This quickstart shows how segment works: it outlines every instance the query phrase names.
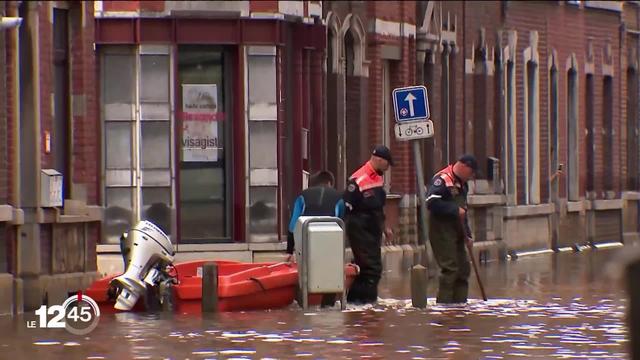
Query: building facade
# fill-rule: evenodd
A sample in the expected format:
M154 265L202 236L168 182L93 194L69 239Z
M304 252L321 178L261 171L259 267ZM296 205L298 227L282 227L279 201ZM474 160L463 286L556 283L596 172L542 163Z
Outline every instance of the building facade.
M397 163L386 176L388 224L395 229L394 246L384 246L385 265L414 263L421 253L415 165L409 144L395 140L391 91L399 86L426 85L436 136L420 141L425 179L464 153L475 153L483 172L471 185L471 222L481 258L501 259L511 252L575 247L612 242L638 241L640 186L640 84L639 80L640 8L636 2L571 1L546 2L422 1L59 1L43 2L0 1L1 16L22 17L20 27L0 30L0 108L7 110L0 113L0 313L13 313L52 303L85 286L99 274L123 270L118 237L139 220L150 219L165 230L176 245L178 261L203 258L260 261L281 258L293 199L316 170L330 169L342 190L349 175L367 160L375 143L389 146Z
M178 259L220 257L246 261L254 260L253 251L264 250L281 251L292 202L308 180L309 174L322 168L324 163L324 85L323 66L326 42L320 1L209 1L203 2L157 1L128 2L96 1L96 55L99 63L100 123L102 147L100 197L105 208L102 238L98 249L105 266L120 267L118 237L138 220L149 219L160 225L178 246Z
M387 211L400 244L418 244L413 160L405 144L394 141L390 91L396 87L419 84L427 86L435 136L421 142L426 179L464 153L476 154L483 172L471 185L470 205L473 228L481 257L498 259L511 252L547 249L555 250L591 244L635 241L638 237L638 98L637 87L638 4L631 2L570 1L552 2L477 2L473 1L359 2L324 1L323 8L327 34L327 94L328 166L343 179L368 156L368 150L376 143L388 144L399 160L387 180L391 196Z
M23 19L20 26L0 30L1 63L0 120L0 314L17 313L38 308L41 304L59 304L71 293L83 289L97 277L95 253L102 213L98 195L99 175L97 163L100 156L97 115L95 65L93 53L94 27L92 2L53 1L49 2L3 1L0 6L3 16Z
M507 251L558 249L570 246L637 239L637 192L637 81L634 68L637 59L637 40L632 29L636 27L637 4L632 3L591 1L581 2L566 1L539 3L504 2L498 3L458 2L426 3L422 28L419 32L419 53L424 50L423 84L433 83L432 112L442 118L435 139L425 142L425 152L433 155L425 165L428 174L465 151L475 153L481 164L487 164L483 175L476 181L470 201L477 239ZM446 77L447 57L446 43L453 44L454 73ZM488 167L490 157L498 160L495 170ZM445 110L447 101L456 105Z

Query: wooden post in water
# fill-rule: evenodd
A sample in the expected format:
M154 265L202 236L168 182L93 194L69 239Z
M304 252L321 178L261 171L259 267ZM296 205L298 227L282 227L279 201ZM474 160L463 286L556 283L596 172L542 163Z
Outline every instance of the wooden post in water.
M203 264L202 291L202 312L216 312L218 303L218 273L217 264L213 262L208 262Z
M411 288L412 306L418 308L425 308L427 304L427 270L424 266L420 265L416 265L412 268L411 275Z
M626 286L629 297L629 309L627 315L627 324L629 327L630 337L630 345L631 359L636 360L640 359L640 287L638 287L638 280L640 277L640 259L636 259L628 265L626 270Z

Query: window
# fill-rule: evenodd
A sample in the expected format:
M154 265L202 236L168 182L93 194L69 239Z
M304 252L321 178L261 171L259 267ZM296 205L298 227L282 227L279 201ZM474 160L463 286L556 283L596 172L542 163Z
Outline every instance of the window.
M613 77L608 75L603 77L603 120L604 130L603 134L604 156L604 187L606 191L614 191L614 186L613 182L614 178L613 164L614 160L613 143L614 128L613 111Z
M254 242L261 242L276 241L278 237L278 174L277 151L278 147L276 81L276 48L267 46L253 46L248 49L247 70L249 89L249 117L248 121L250 186L249 191L249 241Z
M442 159L445 164L449 164L453 155L450 151L453 141L450 136L451 118L450 112L451 102L451 89L453 82L451 78L451 73L452 73L450 64L451 56L451 44L445 43L442 55L442 66L441 70L442 82L442 117L441 121L442 127L442 137L441 147Z
M360 77L355 74L356 48L357 44L353 34L353 30L348 30L344 36L345 56L344 70L345 76L345 103L349 105L345 107L346 134L349 135L345 137L346 145L346 150L347 170L349 175L359 168L364 159L361 149L361 136L357 135L362 133L362 124L360 120L361 112L360 108L361 100Z
M54 112L53 127L51 137L51 152L53 155L53 167L63 175L63 198L69 198L71 187L70 185L72 181L71 176L71 134L70 97L71 99L69 81L70 77L69 66L69 12L65 9L53 8L54 69Z
M387 60L383 60L382 69L382 113L382 144L390 148L391 148L392 126L391 115L392 117L393 106L391 102L391 92L392 94L391 83L390 62ZM387 193L390 193L391 179L391 167L385 174L384 179L385 184L384 186Z
M594 95L594 83L593 74L586 74L586 108L587 148L587 172L586 191L595 191L595 132Z
M506 80L506 85L507 89L506 100L507 116L505 132L506 144L506 157L505 161L506 167L505 181L506 187L507 201L509 205L515 205L517 202L517 194L516 190L517 186L516 176L517 172L516 149L516 90L515 59L509 59L507 63Z
M549 71L549 132L550 136L549 143L549 173L550 175L554 174L558 167L559 163L558 146L559 137L558 132L558 108L559 104L558 93L558 73L556 65L554 60ZM560 179L556 177L549 184L549 200L554 203L558 198L558 184Z
M496 47L494 54L494 121L495 127L494 134L494 154L500 158L500 174L504 174L505 168L506 152L505 139L503 135L506 128L505 119L505 111L506 113L505 100L504 63L502 56L502 48Z
M540 185L539 141L539 122L538 67L538 63L531 61L527 61L526 66L526 86L525 90L526 106L526 148L526 183L525 196L527 204L537 204L541 201L539 191Z
M567 155L567 190L569 201L579 201L579 135L578 131L579 127L578 122L578 85L577 68L573 66L568 70L567 77L567 120L568 132Z
M473 82L473 119L474 123L473 136L474 153L480 164L486 163L487 155L487 145L491 139L487 139L490 133L487 129L489 125L487 115L487 89L488 75L486 71L487 67L486 58L480 55L480 51L485 49L475 49L476 53L476 60L474 65Z
M121 234L126 231L139 220L148 220L153 222L169 235L173 235L172 214L173 207L171 174L172 170L172 119L170 113L170 70L169 49L165 46L142 46L138 48L122 46L101 48L101 76L103 144L103 159L105 219L102 242L117 243Z
M626 182L627 190L637 191L640 185L638 179L640 169L639 168L640 157L639 152L638 136L640 136L638 118L639 113L638 102L638 73L635 68L629 67L627 71L627 180Z
M423 143L424 145L422 155L423 153L423 160L425 177L425 181L427 184L439 168L440 164L436 164L436 150L435 143L438 135L430 138L424 139ZM424 79L423 83L427 88L427 92L430 93L435 89L434 77L435 65L435 59L434 55L431 51L427 51L425 56L424 73ZM434 111L433 107L430 111Z

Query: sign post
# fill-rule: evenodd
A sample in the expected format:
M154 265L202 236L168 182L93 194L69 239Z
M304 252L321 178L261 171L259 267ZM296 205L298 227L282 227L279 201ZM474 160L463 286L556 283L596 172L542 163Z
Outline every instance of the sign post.
M434 128L430 116L428 102L427 90L425 86L410 86L412 87L397 88L393 90L393 96L394 110L396 122L395 130L396 138L401 141L405 141L412 140L414 161L416 165L417 191L418 200L420 205L420 230L419 244L427 246L428 238L427 232L425 188L423 167L420 148L419 139L428 138L434 136ZM427 261L425 250L425 255L424 264L427 265Z

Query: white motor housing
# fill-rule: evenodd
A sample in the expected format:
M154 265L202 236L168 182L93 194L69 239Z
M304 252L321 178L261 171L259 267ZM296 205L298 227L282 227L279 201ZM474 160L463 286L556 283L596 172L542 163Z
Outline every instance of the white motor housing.
M128 256L128 264L126 264L125 273L113 279L111 283L121 289L121 290L114 307L119 310L131 310L136 303L139 297L146 291L146 287L145 283L152 283L158 272L156 268L168 265L173 262L175 253L170 240L164 232L152 223L148 221L141 221L128 233L127 240L131 245Z

